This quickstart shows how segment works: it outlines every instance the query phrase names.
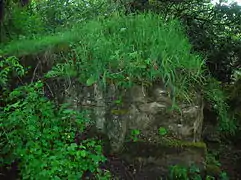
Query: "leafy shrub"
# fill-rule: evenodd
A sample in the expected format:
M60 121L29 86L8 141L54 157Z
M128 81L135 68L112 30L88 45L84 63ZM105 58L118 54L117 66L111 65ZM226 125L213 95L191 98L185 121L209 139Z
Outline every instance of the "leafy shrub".
M99 164L105 160L105 158L102 154L102 148L99 141L92 139L86 139L78 143L75 141L76 133L80 133L83 132L86 125L89 121L85 116L85 112L79 112L69 109L67 105L63 105L59 108L56 108L52 102L51 102L43 96L43 83L40 81L29 85L16 88L10 93L6 92L4 95L4 102L6 105L0 108L0 125L1 132L0 136L1 140L0 146L1 150L1 167L5 164L10 164L14 161L18 161L21 175L23 179L47 179L51 178L56 179L78 179L83 176L83 172L90 171L94 173L98 173ZM6 75L2 77L6 80ZM23 69L20 65L21 70Z
M11 56L7 58L6 59L0 56L1 61L0 62L0 80L0 87L5 88L8 84L9 78L8 78L10 74L14 74L20 76L20 77L24 75L25 74L25 70L24 69L19 63L17 58L13 56Z

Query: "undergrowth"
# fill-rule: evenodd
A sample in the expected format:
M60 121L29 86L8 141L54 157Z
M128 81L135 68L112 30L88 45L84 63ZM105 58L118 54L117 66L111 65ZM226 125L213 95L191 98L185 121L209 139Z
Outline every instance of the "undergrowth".
M105 157L103 156L101 143L94 139L85 139L79 142L76 138L76 133L82 133L89 122L85 115L85 112L80 112L72 110L68 106L63 104L59 109L50 101L44 97L43 90L43 83L39 81L25 86L21 86L11 91L7 87L8 78L7 74L12 71L19 75L24 75L24 68L19 64L16 58L11 57L1 62L1 86L4 90L1 94L1 104L6 104L0 107L0 136L1 140L0 144L1 152L1 156L0 160L1 166L10 165L14 162L18 162L21 179L78 179L82 177L84 173L89 171L95 174L101 178L102 174L99 168L100 163L105 161Z
M218 176L219 177L215 177L211 175L202 175L200 169L197 167L193 165L188 168L178 165L173 165L175 166L171 166L169 170L169 175L168 179L171 180L214 180L218 178L218 179L223 180L229 180L229 178L225 172L221 172Z

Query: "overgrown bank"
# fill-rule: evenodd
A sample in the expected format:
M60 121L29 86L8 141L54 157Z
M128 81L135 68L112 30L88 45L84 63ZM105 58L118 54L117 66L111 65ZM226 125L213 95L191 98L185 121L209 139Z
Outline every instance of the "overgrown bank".
M164 80L166 86L172 89L173 104L178 100L191 102L195 91L201 88L207 96L216 106L220 116L220 122L226 123L222 130L233 133L234 126L230 126L227 111L227 107L223 105L224 98L216 92L221 92L217 85L213 88L203 73L205 68L204 62L200 56L191 53L191 47L181 28L180 24L175 20L167 22L158 16L151 14L146 14L135 16L119 16L107 19L87 22L83 28L77 28L71 33L67 32L57 36L23 41L10 44L2 50L3 55L31 55L48 50L53 47L52 54L56 53L55 59L46 59L56 65L45 76L35 80L32 84L18 87L12 91L7 86L8 75L24 76L24 69L15 58L4 58L1 65L1 84L3 91L1 95L1 122L3 133L1 134L4 162L10 163L14 160L20 160L20 167L22 178L46 178L50 177L74 179L82 176L85 171L89 170L99 174L99 163L105 161L98 141L89 139L76 142L76 133L82 133L89 122L83 114L62 106L58 108L44 96L43 88L46 78L63 79L69 79L70 83L74 79L83 85L90 86L97 84L104 89L110 84L114 84L118 88L127 89L134 84L151 85L153 81Z

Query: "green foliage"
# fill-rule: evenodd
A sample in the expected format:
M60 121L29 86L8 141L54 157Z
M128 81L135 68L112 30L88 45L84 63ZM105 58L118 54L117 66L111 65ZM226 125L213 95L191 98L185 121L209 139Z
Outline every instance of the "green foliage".
M78 38L82 40L78 43L72 45L72 50L67 57L69 59L75 59L76 63L72 61L57 64L45 77L63 77L66 72L72 77L77 77L80 82L89 86L95 83L101 83L105 88L108 82L114 83L119 87L124 88L128 88L134 83L159 80L163 78L167 86L174 84L173 90L175 94L173 99L178 98L183 101L191 102L194 90L198 87L203 87L202 81L203 77L203 62L199 56L191 53L191 47L184 35L178 22L174 20L166 22L161 18L152 14L146 14L142 15L125 17L113 17L104 21L92 21L88 23L80 30L78 30ZM226 99L219 85L208 80L207 84L204 88L206 98L212 103L219 116L221 130L233 135L236 129L235 121L230 119L228 112L228 106L226 103Z
M241 78L241 68L237 69L236 69L233 74L232 77L232 82L236 82L240 80Z
M104 21L98 20L89 22L83 27L76 27L71 32L67 31L62 34L29 40L18 42L14 42L10 44L3 49L3 54L7 54L26 55L40 52L50 48L54 49L57 46L69 42L76 43L71 46L73 50L69 54L66 58L74 60L75 58L77 62L69 61L63 64L57 64L46 77L66 76L66 72L72 76L78 76L79 81L90 86L95 82L101 82L104 86L110 80L115 83L120 87L130 87L133 83L141 81L154 81L160 79L164 79L167 85L175 84L173 90L176 94L176 97L191 101L192 91L195 84L199 83L202 75L202 70L203 62L199 56L190 53L191 47L184 35L180 24L174 20L166 22L161 18L152 14L144 14L144 15L124 17L115 16Z
M9 57L5 59L4 58L0 56L2 59L0 62L0 87L4 88L5 86L5 89L8 84L9 78L8 80L9 75L14 73L16 75L21 77L22 76L25 74L25 70L24 69L19 63L17 58L13 56Z
M78 31L67 31L62 34L60 34L60 33L53 36L50 35L42 37L43 36L38 36L34 38L27 39L19 41L20 40L15 40L10 43L6 45L2 48L2 54L5 55L10 55L14 54L16 56L22 56L31 54L32 55L36 54L50 50L54 50L58 51L59 50L55 48L61 48L61 51L63 46L64 46L64 48L66 43L68 47L68 42L75 42L80 40L80 38L78 34Z
M219 167L221 166L220 162L217 160L216 159L215 155L217 154L215 153L208 153L207 156L207 164L211 164Z
M207 68L211 75L220 81L219 82L208 75L205 78L206 85L199 86L208 104L211 104L218 117L219 127L222 136L231 135L235 135L239 138L240 122L240 109L241 99L239 95L241 91L241 85L239 69L241 62L241 40L240 36L241 32L240 29L241 15L240 7L234 4L227 6L220 4L215 6L210 3L210 1L203 0L181 1L176 2L170 1L149 0L145 8L159 14L167 19L178 18L183 24L189 39L192 45L192 50L202 54L206 61L206 65L205 69ZM227 82L231 90L226 94L223 89L223 82ZM230 76L236 71L232 80L236 82L234 85L230 85ZM133 8L132 4L128 4L132 6L127 8ZM140 2L139 0L135 0L135 2ZM186 92L191 93L188 89ZM124 3L128 1L120 1ZM123 32L127 29L123 28ZM185 96L184 92L181 96ZM182 87L186 88L187 86Z
M229 178L226 172L222 172L220 175L220 179L223 180L229 180Z
M85 1L67 2L59 0L55 1L46 0L39 2L34 1L28 9L20 9L14 6L10 8L12 13L7 14L6 19L1 27L1 36L8 40L19 39L10 43L6 46L2 46L1 54L21 56L43 52L50 49L54 52L63 50L62 46L67 47L64 56L67 61L63 63L59 62L46 76L47 78L72 77L76 78L82 83L88 86L98 83L105 87L110 83L114 83L121 88L127 88L135 83L156 81L163 79L167 86L176 85L173 89L175 95L173 100L177 98L191 102L196 87L202 87L203 69L204 62L201 57L193 53L194 49L206 55L208 66L212 74L222 80L227 79L221 75L230 72L230 68L236 67L240 60L240 9L235 6L212 6L204 1L184 1L180 3L166 2L161 4L161 12L165 18L150 13L134 16L120 16L112 11L117 7L105 0L95 1ZM24 70L15 57L12 56L0 62L0 85L4 91L0 96L4 105L0 110L1 148L3 157L1 161L5 163L10 163L15 160L20 160L21 175L25 179L30 179L34 177L41 179L47 178L62 179L75 179L82 176L85 171L89 170L97 173L98 178L102 178L102 173L98 169L99 163L104 161L100 143L93 139L87 139L78 144L74 140L76 132L83 132L87 121L83 112L76 112L63 105L60 110L44 97L42 90L43 84L39 82L17 88L10 92L7 88L10 75L23 76ZM212 104L219 116L219 127L222 132L234 134L237 128L234 120L228 114L229 109L226 100L226 95L222 92L220 84L212 79L207 81L204 91L205 96ZM195 168L186 170L178 166L174 166L171 170L171 179L187 179L187 174L200 172ZM171 17L178 17L184 23L193 47L189 43L179 22ZM61 33L49 36L40 36L44 30ZM141 131L132 130L132 139L136 141ZM163 128L159 128L159 134L163 136L168 132ZM74 27L64 33L59 30L65 27ZM115 104L121 104L121 100L117 100ZM95 20L86 22L87 18ZM212 179L211 175L205 179ZM226 177L224 173L220 176ZM199 179L198 175L194 178Z
M211 78L206 82L208 83L206 86L204 91L205 95L205 96L212 105L215 111L217 112L219 120L219 129L223 132L232 135L234 135L237 129L236 121L230 117L229 110L229 108L226 102L227 99L223 91L222 90L220 83L216 80Z
M174 165L176 166L171 166L170 169L170 177L168 177L172 180L188 180L188 173L187 169L178 165Z
M226 98L229 100L229 104L231 108L230 108L233 115L237 120L238 128L240 130L241 121L241 113L240 109L241 105L241 95L240 97L241 89L241 70L239 67L239 70L235 71L232 77L232 83L231 83L225 87L226 93L228 97ZM238 138L240 137L239 133L241 132L239 131L238 131L236 135L236 138Z
M233 70L239 67L241 60L240 56L241 52L240 29L241 15L240 6L230 1L227 3L221 3L221 1L215 5L208 0L175 1L169 0L165 1L157 0L149 0L149 6L147 2L144 9L148 10L153 11L167 18L178 18L183 24L187 34L190 41L193 46L193 50L197 52L202 54L206 59L207 65L213 76L219 80L223 82L228 82ZM140 0L134 0L138 2Z
M193 165L188 168L187 168L183 166L177 165L173 165L175 166L171 166L169 170L169 175L168 179L173 180L202 180L204 178L206 180L215 180L215 177L212 176L208 174L204 177L202 178L201 174L200 169ZM220 173L218 177L219 177L220 180L227 180L229 179L226 173L225 172L221 172L223 173Z
M58 32L65 28L69 29L77 23L82 23L89 19L98 18L104 18L107 16L111 16L115 10L118 4L111 3L105 0L92 1L94 0L76 1L49 0L41 1L30 1L26 7L19 7L19 1L10 0L4 4L4 12L5 16L3 23L0 24L1 30L1 35L0 42L9 42L13 40L20 39L24 39L41 35L45 34L50 34Z
M22 39L28 37L30 37L43 32L44 30L44 24L41 18L40 14L25 10L25 9L14 7L11 13L11 20L8 22L10 23L8 27L10 28L9 30L11 34L11 38L17 38Z
M61 74L61 71L67 71L72 65L73 74L78 74L77 77L82 84L92 85L95 81L105 86L110 81L114 83L119 87L124 88L130 87L134 83L159 80L163 79L167 86L175 83L175 88L176 96L190 101L194 85L199 83L202 76L202 70L203 62L199 56L191 53L191 47L183 33L180 24L175 20L166 22L157 15L149 14L145 14L137 16L118 16L107 19L91 21L78 30L78 39L82 39L79 43L75 43L72 47L73 49L66 58L71 59L75 59L76 63L69 61L65 63L59 64L48 73L47 77L55 77ZM56 67L62 67L63 69L57 69Z
M140 130L136 129L135 129L131 131L131 136L130 137L134 142L138 141L139 137L138 137L140 134Z
M84 112L78 112L71 109L66 105L62 105L60 108L56 108L55 105L43 96L43 83L40 81L29 85L19 87L10 92L6 91L4 95L3 103L7 105L0 108L0 128L1 132L0 136L1 140L0 144L1 152L1 157L0 161L2 166L6 164L10 164L14 161L18 161L21 177L25 179L78 179L82 177L84 172L89 171L93 173L97 173L101 176L100 172L98 169L100 163L105 161L105 158L102 154L102 148L99 141L92 139L86 139L76 143L76 133L81 133L84 131L86 124L90 122L86 117ZM11 61L15 66L10 67L21 74L23 71L23 67L17 63L16 58L10 58L5 61L6 65ZM7 78L4 73L3 79ZM4 85L7 83L4 80Z
M38 8L38 13L43 14L45 14L44 21L45 19L46 27L47 25L46 30L50 31L51 32L55 32L62 28L71 27L77 23L81 23L87 20L95 18L98 18L102 16L108 16L112 14L116 7L116 4L111 3L107 0L96 0L74 1L68 2L61 0L54 0L56 1L49 0L45 0L47 1L42 1L35 3L35 6L37 10Z
M166 128L162 127L161 127L158 129L159 135L163 136L167 134L168 132Z
M195 51L202 55L206 60L206 66L212 76L222 82L229 82L230 78L234 71L238 69L240 65L241 43L240 38L241 30L240 32L241 13L240 9L241 7L234 3L228 3L228 6L221 3L214 5L209 1L203 0L181 1L176 2L172 1L167 1L151 0L148 5L146 4L144 8L157 13L160 14L168 19L177 18L181 21L184 26L187 35L192 45L192 51ZM223 91L220 84L214 83L212 81L207 83L207 87L204 88L206 92L204 92L207 99L211 102L219 117L221 130L233 135L236 130L236 123L233 118L229 116L230 111L227 102L226 96ZM206 80L210 78L210 76L206 76ZM238 74L236 73L236 79ZM141 2L137 0L136 2Z
M25 7L26 8L19 7L19 1L17 1L17 3L13 1L8 1L8 3L5 3L4 9L5 8L4 14L5 12L5 17L3 21L4 22L0 24L1 31L1 35L0 42L8 42L14 39L22 39L33 37L44 32L44 24L43 19L42 19L40 14L33 10Z
M214 176L217 177L218 175L221 180L228 180L229 178L226 172L222 172L221 167L222 167L221 163L217 160L219 156L220 157L221 156L218 151L211 151L207 154L206 159L206 172L210 177L205 179L216 179L212 177Z

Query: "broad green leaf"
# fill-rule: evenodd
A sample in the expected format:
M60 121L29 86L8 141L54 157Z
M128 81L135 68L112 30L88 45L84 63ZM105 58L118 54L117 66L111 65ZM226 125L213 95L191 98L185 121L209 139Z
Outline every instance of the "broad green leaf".
M91 86L92 85L96 82L96 77L95 79L92 75L87 81L87 83L86 81L87 86Z

